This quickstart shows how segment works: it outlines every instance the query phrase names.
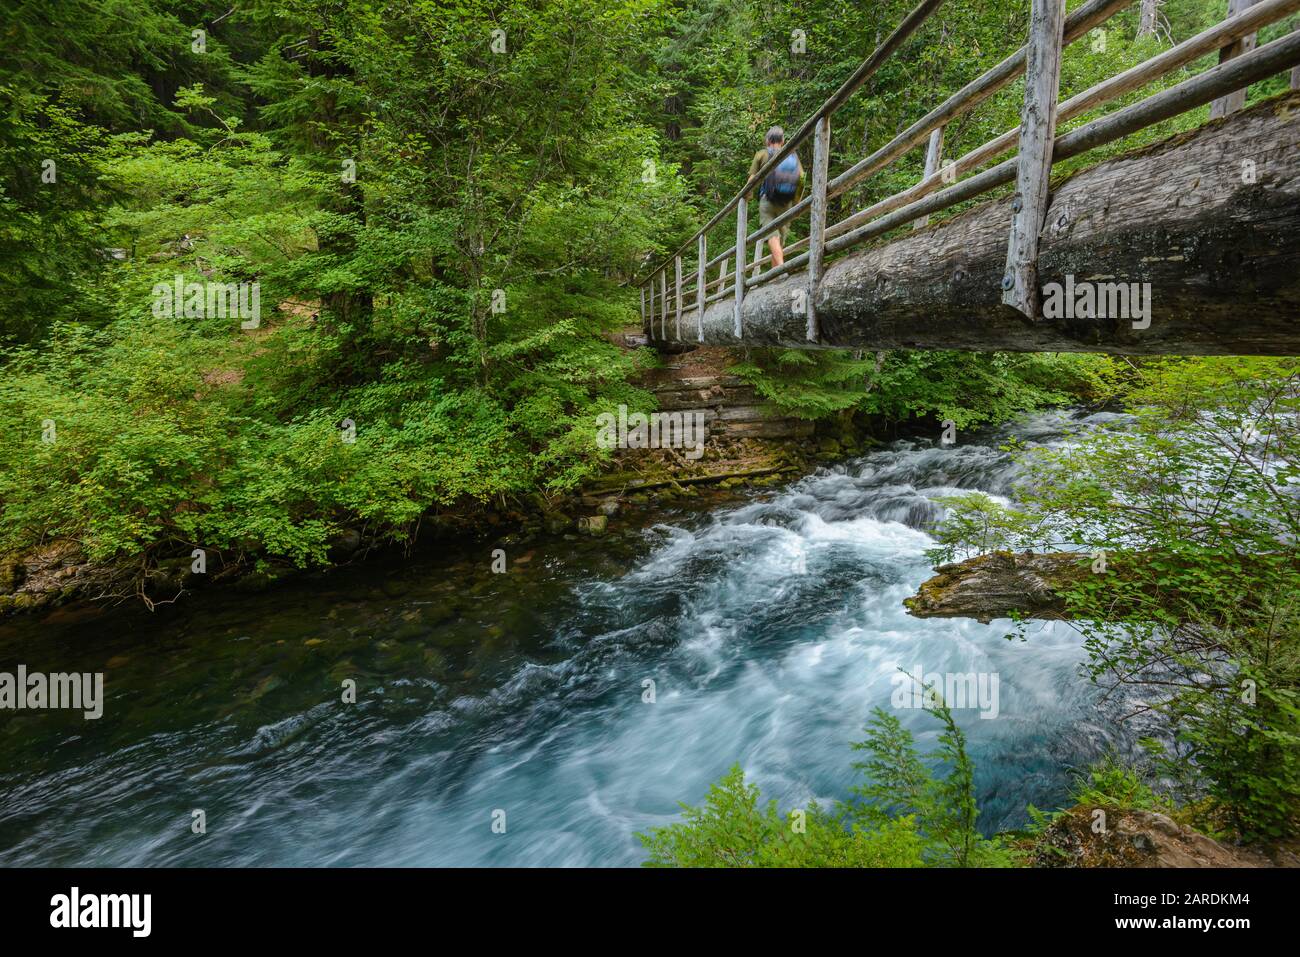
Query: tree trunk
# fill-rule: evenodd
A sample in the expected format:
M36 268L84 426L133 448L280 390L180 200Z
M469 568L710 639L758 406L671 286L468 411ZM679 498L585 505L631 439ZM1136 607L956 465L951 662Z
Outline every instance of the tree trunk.
M1058 620L1065 618L1065 602L1059 595L1060 589L1091 573L1091 557L1083 553L1015 554L1008 552L996 552L936 568L936 575L922 584L915 596L903 600L909 614L919 618L958 617L974 618L984 623L1016 614L1035 619Z
M326 137L322 130L336 130L351 123L353 119L340 113L333 94L324 94L318 100L319 123L315 124L311 136L313 148L329 169L337 174L338 188L327 200L329 210L352 218L359 228L365 224L365 199L359 180L362 173L358 170L356 181L349 182L343 177L345 159L356 161L357 157L339 155L336 148ZM368 328L373 307L373 296L369 290L341 289L322 296L323 314L336 326L349 325L354 331ZM305 64L308 75L317 78L335 79L344 75L332 57L316 55L327 50L319 30L312 30L308 39L309 54ZM318 236L318 248L321 253L347 259L355 254L356 246L353 233L346 231L324 233Z
M1291 90L1300 90L1300 65L1296 65L1290 72L1290 81L1289 85ZM1294 32L1300 32L1300 19L1298 19L1294 28Z
M1140 9L1139 22L1137 33L1138 38L1155 34L1160 9L1164 0L1142 0Z
M1043 620L1064 620L1070 617L1062 593L1077 583L1097 575L1108 576L1138 587L1120 591L1104 610L1108 620L1117 620L1157 608L1169 612L1200 605L1202 596L1186 596L1159 581L1150 571L1155 553L1107 553L1102 562L1085 552L1042 553L998 551L935 568L936 575L921 584L916 595L903 600L909 614L919 618L970 617L985 623L997 618L1022 617ZM1246 579L1259 574L1250 555L1241 555L1238 573Z

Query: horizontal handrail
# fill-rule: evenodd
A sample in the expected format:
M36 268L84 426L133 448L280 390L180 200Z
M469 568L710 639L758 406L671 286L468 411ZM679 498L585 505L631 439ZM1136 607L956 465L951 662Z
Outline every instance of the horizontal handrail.
M1118 111L1056 138L1053 152L1054 162L1068 159L1210 102L1228 92L1270 76L1300 58L1300 33L1292 33ZM970 199L1013 181L1016 173L1015 159L1010 159L929 197L907 205L893 213L828 242L827 252L842 250L906 224L919 217Z
M865 83L893 53L942 4L945 0L923 0L857 70L822 105L786 142L782 149L772 156L714 216L656 268L636 284L646 282L671 265L675 257L687 251L700 235L709 232L729 213L736 208L741 198L746 196L757 186L812 133L819 118L831 114Z
M1017 51L962 88L871 155L829 181L827 185L827 199L839 196L910 151L928 138L931 132L964 115L1015 80L1025 70L1027 46L1021 46ZM1092 0L1066 19L1064 43L1068 45L1134 2L1134 0ZM756 241L785 224L810 207L811 198L806 198L750 236L750 241Z
M1300 9L1300 0L1263 0L1254 6L1121 73L1102 81L1065 101L1059 107L1058 122L1064 122L1105 104L1166 74ZM958 177L1013 149L1019 130L1016 126L948 164L939 172L904 190L849 216L827 229L826 237L830 239L932 192L947 179Z
M964 87L873 154L838 176L828 184L828 197L840 194L891 163L925 141L931 131L966 113L1012 82L1025 71L1027 45L1022 45L1019 49L981 76ZM1132 4L1135 0L1091 0L1066 19L1063 43L1068 45Z

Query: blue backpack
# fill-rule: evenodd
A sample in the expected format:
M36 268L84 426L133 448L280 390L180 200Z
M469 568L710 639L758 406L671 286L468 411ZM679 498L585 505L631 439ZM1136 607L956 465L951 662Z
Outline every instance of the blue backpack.
M799 180L799 163L797 154L792 152L768 175L764 181L760 194L772 201L781 204L790 202L796 196ZM769 146L767 150L769 158L776 152Z

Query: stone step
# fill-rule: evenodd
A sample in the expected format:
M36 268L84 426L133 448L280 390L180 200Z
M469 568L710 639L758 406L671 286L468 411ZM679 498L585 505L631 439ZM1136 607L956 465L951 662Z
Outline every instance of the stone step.
M740 387L733 389L718 388L711 390L707 389L689 390L674 392L660 392L656 396L660 410L684 409L708 406L713 407L754 404L758 401L753 387Z
M736 376L720 375L715 376L683 377L649 386L650 390L654 393L707 389L719 384L725 388L747 386L746 381Z
M790 438L811 436L814 431L814 423L795 419L782 419L754 422L727 422L725 427L712 430L716 434L724 434L729 437L740 438Z
M741 405L733 406L729 405L719 410L718 415L720 420L728 422L777 421L787 418L775 412L769 407L757 405Z

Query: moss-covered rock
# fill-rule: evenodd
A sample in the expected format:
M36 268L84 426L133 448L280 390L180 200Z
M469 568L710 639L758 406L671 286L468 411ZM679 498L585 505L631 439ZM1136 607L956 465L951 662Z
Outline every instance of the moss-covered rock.
M590 535L602 535L607 529L609 519L607 515L601 514L590 516L585 516L579 519L578 526L579 530Z

